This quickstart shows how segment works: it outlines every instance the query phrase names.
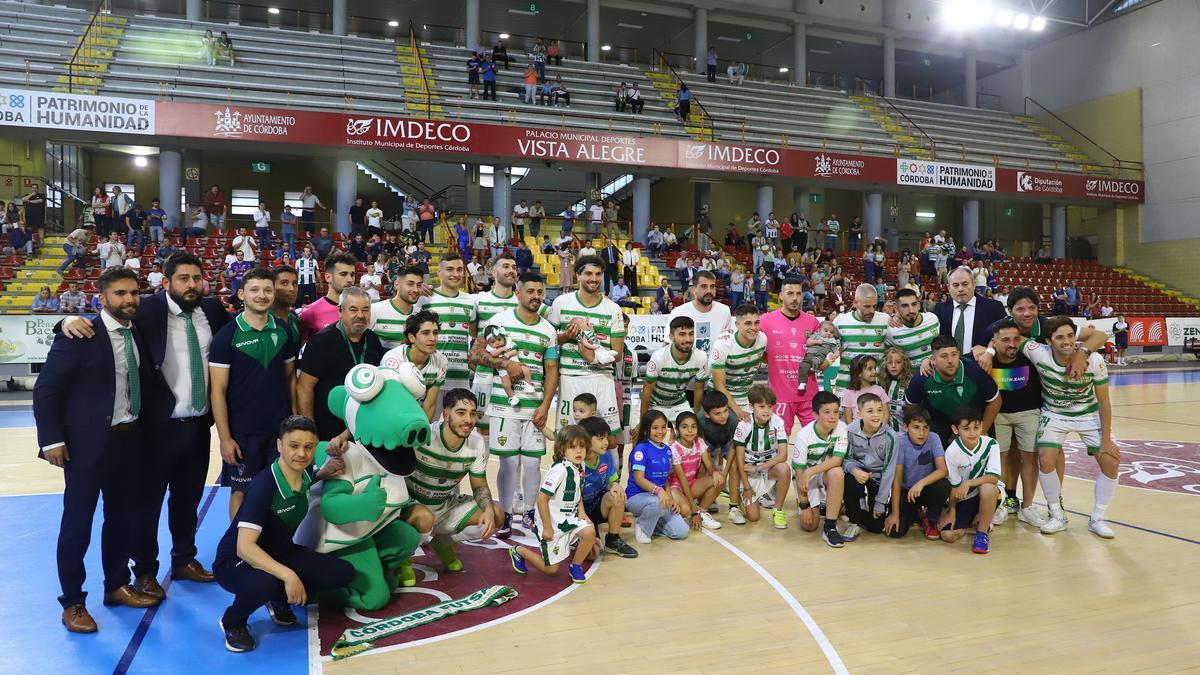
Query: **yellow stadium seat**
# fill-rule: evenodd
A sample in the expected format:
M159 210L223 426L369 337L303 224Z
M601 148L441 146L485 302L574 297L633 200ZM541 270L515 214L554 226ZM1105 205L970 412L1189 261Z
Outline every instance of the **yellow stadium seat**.
M555 286L559 285L559 277L557 271L551 271L546 274L546 281L547 285Z

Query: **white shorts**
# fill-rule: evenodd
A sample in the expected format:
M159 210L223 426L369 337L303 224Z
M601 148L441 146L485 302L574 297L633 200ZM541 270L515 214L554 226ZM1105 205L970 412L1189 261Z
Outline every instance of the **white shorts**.
M650 410L656 410L662 412L666 417L668 422L673 429L676 425L677 417L684 412L694 412L693 408L686 403L673 406L666 406L656 405L652 402L650 406Z
M432 534L452 535L461 532L467 525L472 516L478 511L478 506L471 496L459 494L454 494L441 504L434 507L429 507L433 513L435 521Z
M823 479L823 474L818 474L811 477L806 488L808 502L810 506L817 508L826 503L826 494Z
M597 398L597 415L605 420L614 436L621 428L620 410L617 404L613 379L604 375L593 374L580 376L561 377L558 407L558 428L573 424L572 403L575 397L583 393L590 393Z
M542 457L546 452L546 440L543 432L534 425L533 421L506 417L488 416L491 432L489 436L489 453L501 457L509 457L518 455L528 457Z
M1067 417L1043 410L1040 417L1036 443L1038 447L1046 446L1061 449L1068 435L1073 432L1077 434L1085 445L1089 455L1093 455L1099 450L1101 439L1101 424L1098 412L1078 417Z
M752 497L744 500L747 506L755 501L759 501L764 508L770 508L774 506L774 501L776 481L768 472L758 472L747 476Z
M1007 452L1015 439L1022 451L1032 453L1036 450L1040 412L1037 408L1031 410L1009 413L999 413L995 421L995 437L1000 447L1001 452Z
M541 517L535 518L533 531L539 542L543 561L547 565L555 565L567 559L571 555L572 545L578 538L581 530L589 525L587 521L577 516L569 516L560 520L554 519L555 535L551 541L545 541L539 531L541 524Z
M490 417L484 414L486 410L491 393L492 379L493 375L477 375L473 378L472 391L475 395L477 403L478 419L476 427L485 437L488 433L490 422Z

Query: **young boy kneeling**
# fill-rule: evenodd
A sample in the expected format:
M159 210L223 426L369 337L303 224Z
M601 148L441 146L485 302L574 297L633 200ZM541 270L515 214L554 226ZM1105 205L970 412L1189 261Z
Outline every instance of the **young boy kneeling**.
M836 528L842 504L845 479L841 466L847 454L847 427L841 419L839 398L831 392L823 391L813 396L812 407L815 419L801 429L792 454L791 464L795 477L801 528L807 531L814 531L821 525L823 539L830 547L841 548L845 540Z
M899 522L899 486L896 482L897 444L896 434L887 423L887 408L880 397L873 393L863 393L857 399L858 419L847 427L847 434L849 450L841 468L848 478L845 482L844 505L850 524L843 535L844 539L855 540L861 528L874 533L897 530Z
M941 537L936 525L946 504L950 490L944 453L940 438L931 432L931 418L928 411L919 405L905 405L903 411L904 433L899 436L899 458L897 464L897 476L901 487L900 516L897 530L887 530L888 535L899 539L906 535L910 527L919 520L926 539L937 540ZM924 507L924 517L920 512Z
M578 423L588 434L591 440L590 448L584 463L583 486L583 504L585 513L598 530L601 523L608 523L608 531L604 538L604 549L621 557L634 558L638 556L638 552L621 538L619 534L626 503L625 494L619 480L619 467L609 447L611 433L607 423L600 417L587 417Z
M989 533L999 497L1000 452L996 440L982 434L982 413L974 406L961 406L954 412L952 429L956 436L944 453L951 490L947 512L940 518L939 529L943 541L956 542L970 529L977 531L971 551L985 555L989 550Z
M744 524L745 520L759 521L761 503L773 509L773 523L777 529L787 528L787 519L782 507L788 491L791 472L788 466L788 439L782 419L772 412L777 399L773 390L763 385L755 385L749 390L748 399L752 409L751 420L738 423L732 443L733 456L729 462L730 485L738 488L737 507L731 503L730 520L736 524Z

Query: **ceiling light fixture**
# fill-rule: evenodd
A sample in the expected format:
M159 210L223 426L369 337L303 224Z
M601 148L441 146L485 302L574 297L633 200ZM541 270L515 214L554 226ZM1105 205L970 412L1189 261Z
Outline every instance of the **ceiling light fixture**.
M1026 30L1030 24L1030 16L1024 13L1020 13L1015 16L1012 24L1014 29L1019 30Z
M623 28L637 30L641 30L645 27L643 25L639 25L626 23L618 23L617 26Z
M1033 18L1030 24L1030 30L1037 32L1041 32L1045 30L1047 22L1045 16L1038 16Z
M787 67L780 67L779 70L780 73L787 73L789 70L789 68Z
M740 38L736 38L727 36L718 36L716 39L719 41L730 42L735 43L739 43L742 41Z
M499 39L504 40L509 39L510 35L508 33L504 32L505 33L501 33L498 35Z
M135 165L140 168L144 168L148 166L148 159L144 156L136 156L133 161Z
M399 26L399 22L396 20L390 20L387 25L394 28Z
M606 52L611 51L612 47L608 44L606 44L601 46L601 51L605 51Z
M1002 9L997 11L995 18L995 24L997 27L1006 28L1010 27L1013 21L1014 15L1012 11L1007 9Z
M268 10L269 14L276 15L278 15L280 12L279 8L273 7L269 7Z
M928 219L932 219L936 217L936 214L933 212L921 211L917 211L914 215L918 218Z

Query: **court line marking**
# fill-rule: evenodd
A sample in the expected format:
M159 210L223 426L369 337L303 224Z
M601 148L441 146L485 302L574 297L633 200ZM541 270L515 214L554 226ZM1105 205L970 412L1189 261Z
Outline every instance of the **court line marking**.
M146 610L120 659L114 668L113 675L125 675L129 669L149 630L150 626L162 604L161 603ZM210 487L209 492L199 513L196 531L198 532L220 487L215 485ZM165 591L171 586L173 579L171 571L169 568L160 583Z
M1200 541L1195 540L1185 537L1143 527L1120 521L1105 518L1104 522L1129 528L1152 534L1174 539L1188 543L1200 545ZM1069 509L1064 509L1068 512L1086 518L1090 518L1090 514Z
M843 675L848 675L849 671L828 638L813 618L795 597L772 575L755 560L740 549L720 536L708 530L703 530L704 534L734 554L750 567L773 588L801 620L821 649L836 674Z
M561 591L536 604L521 610L485 623L478 624L456 631L414 641L370 650L349 658L356 658L360 656L369 656L416 647L470 634L475 632L511 621L559 600L571 593L586 585L572 583ZM599 568L605 555L600 555L587 570L586 578L590 579ZM322 664L332 662L332 656L320 656ZM310 634L310 638L315 641L320 639L314 627ZM315 647L319 654L319 644ZM316 675L311 670L310 675Z

